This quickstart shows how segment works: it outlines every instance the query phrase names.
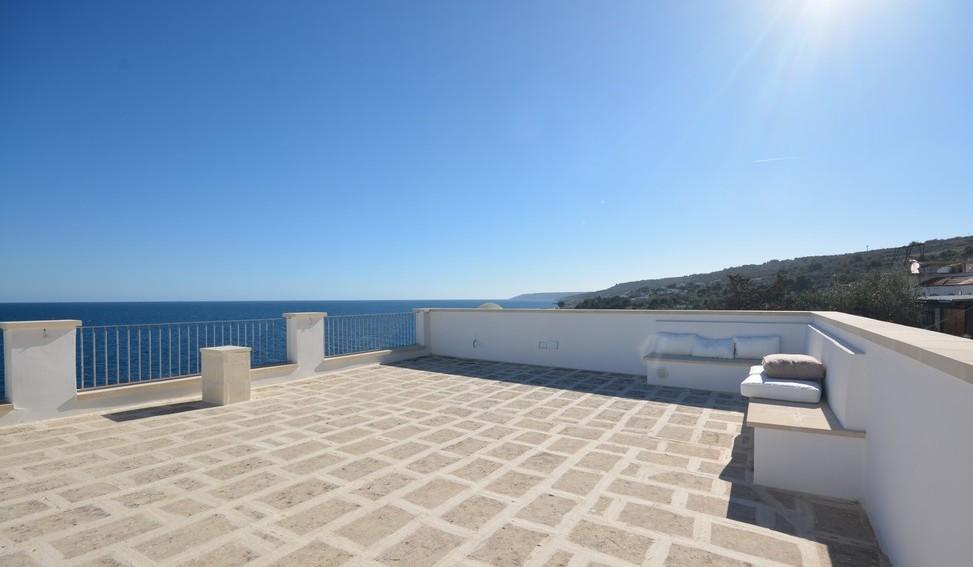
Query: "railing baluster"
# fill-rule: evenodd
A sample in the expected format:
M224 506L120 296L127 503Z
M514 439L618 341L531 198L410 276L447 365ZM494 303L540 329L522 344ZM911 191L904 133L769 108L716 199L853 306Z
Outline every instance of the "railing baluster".
M80 381L82 389L85 384L85 366L84 333L85 328L81 327L79 335L80 339L80 370L81 379Z
M75 346L77 354L78 390L116 386L136 382L182 377L201 372L201 348L211 346L224 346L234 344L251 347L251 364L262 365L286 362L286 326L282 318L220 321L92 326L79 328ZM112 353L115 357L114 375L111 370ZM125 350L121 345L124 334ZM98 345L99 335L103 344Z

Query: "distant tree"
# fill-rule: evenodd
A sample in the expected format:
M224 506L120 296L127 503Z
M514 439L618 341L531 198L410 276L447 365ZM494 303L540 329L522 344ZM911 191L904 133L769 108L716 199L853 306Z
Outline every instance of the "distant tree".
M835 282L829 290L816 293L812 292L801 295L796 302L797 307L802 309L839 311L891 322L914 326L919 325L921 312L918 301L918 287L905 275L889 272L868 272L858 279L849 283Z
M963 255L967 257L968 258L973 257L973 245L967 245L963 250Z
M776 310L787 309L791 307L788 297L794 285L793 281L788 278L784 272L778 272L771 284L763 286L744 276L736 275L728 276L728 285L722 301L722 308L733 310Z
M819 262L814 262L810 264L809 264L807 268L807 271L812 272L821 271L819 270L823 269L823 264Z
M622 296L611 296L605 297L599 296L594 298L585 299L576 306L577 309L628 309L632 308L632 299Z

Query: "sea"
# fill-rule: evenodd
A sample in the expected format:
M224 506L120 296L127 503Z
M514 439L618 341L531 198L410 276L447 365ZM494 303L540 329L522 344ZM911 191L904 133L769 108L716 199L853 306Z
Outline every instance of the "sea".
M98 302L0 303L0 321L71 319L81 320L84 325L108 325L258 319L280 317L283 313L315 311L325 312L332 316L408 312L415 308L460 308L477 307L486 302L494 302L506 308L553 308L555 304L548 302L500 300L493 299L474 299L470 300L293 300L271 301L195 301L173 302Z

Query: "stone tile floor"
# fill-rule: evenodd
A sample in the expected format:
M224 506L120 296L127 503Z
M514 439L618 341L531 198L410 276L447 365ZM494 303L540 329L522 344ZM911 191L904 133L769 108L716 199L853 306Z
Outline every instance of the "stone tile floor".
M751 433L741 428L745 400L731 394L646 386L640 377L426 356L394 365L375 365L255 390L253 401L219 408L188 402L0 429L0 565L392 565L573 565L878 565L882 559L864 514L857 505L755 487L750 483Z

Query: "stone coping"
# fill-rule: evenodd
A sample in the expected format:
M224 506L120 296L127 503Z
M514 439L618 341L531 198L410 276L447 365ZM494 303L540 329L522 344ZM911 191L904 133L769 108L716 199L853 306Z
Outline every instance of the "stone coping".
M973 385L973 340L921 329L839 312L812 312L813 316L834 326L934 368Z
M75 328L82 326L82 321L78 320L44 320L40 321L14 321L0 322L0 329L5 330L38 329Z
M201 375L197 374L178 378L158 379L79 391L76 395L77 400L85 400L120 397L134 394L155 393L165 394L168 390L196 387L200 383ZM285 363L283 364L251 368L251 380L259 380L265 378L269 375L291 372L297 368L296 363ZM155 401L160 401L165 398L160 398ZM254 388L261 387L254 384Z
M755 398L750 400L747 411L746 425L755 428L766 428L855 437L865 437L865 432L847 429L843 427L828 405L824 402L809 404Z
M291 313L284 313L283 316L286 319L316 319L323 318L327 316L327 312L295 312Z
M660 315L689 315L696 316L719 315L759 316L787 317L802 316L809 316L813 312L803 311L717 310L647 310L625 309L574 309L546 308L519 308L485 309L464 307L462 308L415 308L419 310L433 312L467 312L490 313L531 313L588 314Z
M225 346L208 347L204 347L199 350L202 352L228 353L239 352L243 352L248 353L252 350L251 347L231 345L223 345Z
M677 355L667 354L651 353L643 357L643 360L647 362L652 361L660 361L679 362L703 364L719 364L737 366L752 366L761 364L762 359L748 359L736 358L732 359L705 357L700 357L688 355Z

